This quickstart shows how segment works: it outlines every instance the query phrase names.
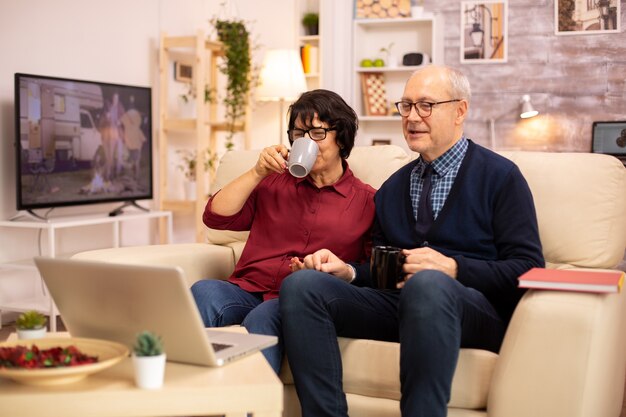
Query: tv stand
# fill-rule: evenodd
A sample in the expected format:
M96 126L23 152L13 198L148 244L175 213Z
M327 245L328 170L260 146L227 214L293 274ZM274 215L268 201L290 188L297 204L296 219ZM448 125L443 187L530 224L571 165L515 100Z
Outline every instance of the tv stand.
M147 211L128 213L109 217L102 213L95 215L82 215L44 219L46 221L36 220L18 220L16 215L12 220L0 221L0 228L35 230L44 231L47 239L47 251L40 250L34 255L53 257L57 257L57 235L61 230L98 225L110 225L112 229L112 243L110 247L122 247L121 234L122 224L130 221L152 219L164 219L166 222L158 222L158 238L161 243L171 243L173 234L172 213L168 211ZM0 298L0 329L2 325L1 315L5 312L22 312L30 310L35 310L50 316L50 331L56 331L56 318L59 313L41 280L42 292L29 299L16 300L11 302ZM5 277L15 277L20 276L26 271L37 271L31 257L24 260L18 260L0 263L0 280ZM30 217L30 215L22 214L18 217ZM40 278L37 272L37 278Z
M139 205L135 200L130 200L132 201L127 201L125 202L119 207L108 213L109 217L114 217L118 215L123 214L123 209L127 207L132 206L137 208L145 212L149 212L150 210L146 208Z

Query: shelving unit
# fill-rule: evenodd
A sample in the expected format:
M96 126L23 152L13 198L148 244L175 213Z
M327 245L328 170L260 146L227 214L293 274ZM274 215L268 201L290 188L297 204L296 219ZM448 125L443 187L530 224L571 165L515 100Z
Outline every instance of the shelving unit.
M133 220L152 219L163 219L167 229L159 229L160 240L171 244L172 234L172 213L168 211L149 211L147 212L127 213L111 217L105 214L52 218L45 222L32 220L0 221L0 228L41 230L46 232L47 248L46 257L61 257L57 252L57 233L64 229L105 224L111 224L113 233L112 238L112 248L121 247L121 229L122 223ZM38 311L49 316L50 328L52 332L56 331L56 317L60 314L47 292L43 283L39 280L42 292L32 298L0 303L0 328L2 324L1 315L5 311L14 312L24 312L30 310ZM27 272L38 274L32 258L22 260L0 263L0 276L5 277L14 276Z
M443 64L443 43L441 18L435 14L417 18L375 19L355 19L353 25L353 94L353 104L361 122L356 143L360 145L371 145L373 140L390 140L392 144L405 146L399 116L392 115L393 103L402 96L404 86L410 74L421 66L403 66L401 60L406 53L418 52L429 56L429 63ZM361 82L361 73L376 73L384 74L388 115L367 116L364 106ZM385 60L385 67L360 67L361 61L367 58L374 60L378 58ZM388 57L380 48L388 48L392 43L391 54L397 62L388 62Z
M307 45L314 48L314 54L313 58L316 63L312 72L304 72L308 90L311 90L323 87L323 81L322 72L323 64L322 59L323 55L322 52L323 44L321 20L323 15L323 0L298 0L296 10L297 15L295 20L297 25L297 44L299 48L303 47ZM320 18L319 31L318 35L307 35L305 29L301 22L304 15L309 12L318 13Z
M229 126L223 121L218 120L219 98L214 97L218 94L218 83L224 77L218 77L218 60L224 56L223 46L220 42L209 40L201 30L192 36L169 36L165 33L161 34L159 53L160 88L159 103L159 150L160 166L158 204L160 209L169 210L181 215L193 215L196 242L204 241L205 226L202 221L202 215L207 199L206 191L208 186L201 157L208 148L212 155L217 155L218 133L229 131ZM173 150L173 145L192 135L195 152L199 157L195 167L196 187L196 200L173 199L169 197L168 166ZM170 113L169 102L172 92L173 70L175 62L183 62L191 67L195 105L195 118L183 118L179 115ZM235 126L235 132L245 132L244 145L247 150L250 146L247 127L250 123L244 122ZM205 88L212 92L213 100L205 102ZM208 178L213 178L215 166Z

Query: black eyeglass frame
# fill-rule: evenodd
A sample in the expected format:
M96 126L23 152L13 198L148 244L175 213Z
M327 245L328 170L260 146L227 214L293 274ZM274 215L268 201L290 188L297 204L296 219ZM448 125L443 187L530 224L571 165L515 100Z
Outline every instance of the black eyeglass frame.
M418 115L422 118L428 117L432 114L433 106L437 105L454 102L459 102L463 99L452 99L448 100L436 102L421 101L413 102L402 100L394 103L396 108L402 117L408 117L410 114L412 109L415 108ZM419 108L417 105L420 104L429 104L429 110L428 114L424 115L421 113ZM409 104L410 106L409 111L404 116L400 108L400 104Z
M311 140L317 141L321 141L325 139L329 131L334 131L337 129L333 127L328 128L320 127L313 127L309 129L291 129L287 130L288 139L292 142L295 140L305 136L306 135L308 135ZM323 130L324 132L324 137L322 138L317 139L313 138L309 132L313 130ZM292 132L294 132L295 131L299 131L303 132L302 136L295 138L292 137Z

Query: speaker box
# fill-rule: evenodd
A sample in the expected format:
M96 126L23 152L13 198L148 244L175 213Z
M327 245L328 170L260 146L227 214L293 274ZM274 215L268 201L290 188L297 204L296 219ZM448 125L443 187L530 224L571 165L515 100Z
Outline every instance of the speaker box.
M408 53L403 56L402 64L405 66L414 66L425 65L430 62L428 54L423 53Z

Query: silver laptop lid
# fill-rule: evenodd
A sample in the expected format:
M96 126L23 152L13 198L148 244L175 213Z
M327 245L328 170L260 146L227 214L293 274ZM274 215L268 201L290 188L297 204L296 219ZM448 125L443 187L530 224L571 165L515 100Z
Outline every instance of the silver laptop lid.
M200 316L180 268L121 264L35 257L35 262L63 319L65 326L72 336L103 339L120 342L132 349L137 333L144 330L153 331L162 337L168 360L199 365L217 365L215 354L206 333Z

